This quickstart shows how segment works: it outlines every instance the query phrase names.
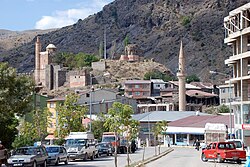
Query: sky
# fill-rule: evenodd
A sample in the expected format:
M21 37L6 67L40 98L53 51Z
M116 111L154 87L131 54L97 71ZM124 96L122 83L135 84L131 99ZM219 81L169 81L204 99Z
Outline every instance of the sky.
M79 19L83 19L97 12L102 10L103 6L104 6L115 0L0 0L1 9L0 12L0 29L3 29L15 31L19 31L35 29L42 29L59 28L76 23Z

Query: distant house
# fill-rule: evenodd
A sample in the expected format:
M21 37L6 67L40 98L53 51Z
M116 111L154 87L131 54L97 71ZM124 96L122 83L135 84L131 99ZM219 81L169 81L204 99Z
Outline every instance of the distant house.
M219 85L220 99L220 104L230 104L228 103L233 102L233 99L235 99L235 94L233 93L234 91L234 87L232 83L231 87L231 89L228 83L227 85Z
M152 85L151 88L152 86L151 95L152 96L160 96L161 89L162 90L166 89L167 82L165 82L161 79L152 79L150 80Z

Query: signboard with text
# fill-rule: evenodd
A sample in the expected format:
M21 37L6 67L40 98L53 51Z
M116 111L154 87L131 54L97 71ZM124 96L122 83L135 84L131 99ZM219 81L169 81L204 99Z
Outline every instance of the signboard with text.
M250 130L250 124L242 124L242 129L246 130Z

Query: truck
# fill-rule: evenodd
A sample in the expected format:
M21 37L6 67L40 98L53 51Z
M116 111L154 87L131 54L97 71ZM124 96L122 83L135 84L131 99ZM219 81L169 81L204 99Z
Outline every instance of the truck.
M95 155L96 153L95 142L93 133L89 132L70 132L69 136L65 138L66 142L65 144L65 148L66 148L70 159L74 160L77 159L81 159L85 160L89 159L94 160Z
M232 142L211 142L213 143L209 143L206 148L202 150L201 159L204 162L206 162L211 159L219 163L226 161L234 161L240 164L241 162L246 160L246 151L244 150L237 150L235 144Z
M212 142L216 142L225 141L227 138L228 134L228 130L226 125L225 124L215 123L206 123L205 126L204 136L205 144L211 143Z
M103 132L102 138L102 142L107 142L112 144L112 145L114 149L117 145L117 153L125 153L127 149L127 141L125 137L123 136L121 136L114 132Z

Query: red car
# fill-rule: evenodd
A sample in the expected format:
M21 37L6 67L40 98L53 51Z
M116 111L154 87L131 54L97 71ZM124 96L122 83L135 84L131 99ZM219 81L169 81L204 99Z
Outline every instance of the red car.
M235 144L232 142L214 142L214 143L207 144L209 145L203 150L202 151L201 159L204 163L205 162L211 159L212 160L216 160L218 163L226 161L235 161L240 164L241 162L246 160L246 151L244 150L237 150Z

